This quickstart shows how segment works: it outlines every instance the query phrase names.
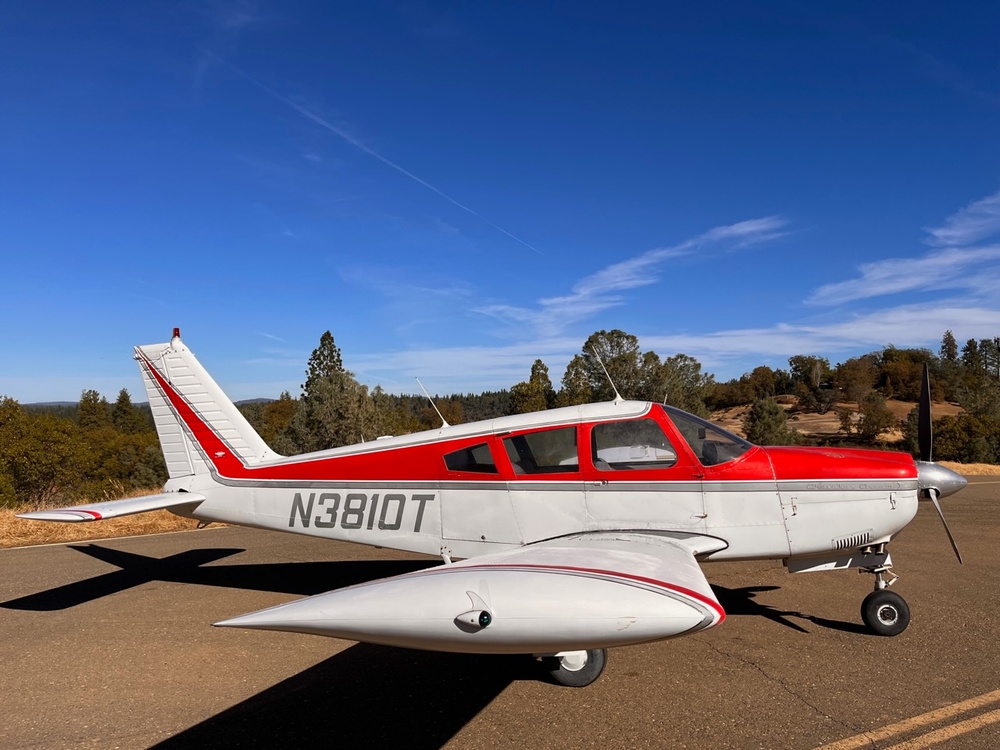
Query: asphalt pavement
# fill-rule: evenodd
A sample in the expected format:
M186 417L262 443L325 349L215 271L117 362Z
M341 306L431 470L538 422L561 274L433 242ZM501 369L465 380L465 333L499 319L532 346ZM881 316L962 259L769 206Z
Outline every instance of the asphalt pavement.
M455 748L819 748L1000 748L1000 544L1000 478L983 476L942 504L966 561L959 567L932 506L923 503L917 518L890 547L900 579L892 589L906 598L913 612L910 628L895 639L869 635L860 624L859 608L874 579L853 571L788 575L778 562L706 564L705 571L728 615L723 625L691 637L611 650L603 677L585 689L551 685L529 657L450 655L390 648L304 635L213 628L210 623L300 597L437 563L428 557L257 530L228 528L0 551L0 662L3 666L0 748L356 747Z

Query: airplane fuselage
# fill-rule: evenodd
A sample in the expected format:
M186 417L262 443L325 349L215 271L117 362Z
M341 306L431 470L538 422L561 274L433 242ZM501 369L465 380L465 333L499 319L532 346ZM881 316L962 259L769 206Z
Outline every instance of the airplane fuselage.
M543 419L503 418L246 466L228 461L224 446L215 452L209 473L170 482L166 489L202 492L209 496L190 515L201 520L233 523L429 554L468 558L581 532L634 531L715 537L721 547L700 558L719 560L806 557L831 554L888 541L915 516L918 501L917 470L910 456L877 451L739 447L737 457L706 465L676 422L689 416L654 404L629 402L580 406L542 413ZM522 474L515 467L530 440L538 444L551 435L547 465ZM635 444L600 449L595 431L625 434L625 442L648 442L652 428L660 445ZM460 459L474 459L477 450L482 463L461 463ZM642 425L639 439L627 433ZM608 464L598 454L620 459Z

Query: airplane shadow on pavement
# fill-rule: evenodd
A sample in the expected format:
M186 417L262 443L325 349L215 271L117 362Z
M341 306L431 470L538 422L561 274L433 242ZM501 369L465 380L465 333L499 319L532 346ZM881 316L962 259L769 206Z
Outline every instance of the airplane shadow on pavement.
M418 750L441 747L496 698L514 680L538 680L541 673L529 656L468 655L415 651L359 643L154 746L158 750L195 747L295 747L302 748L403 747Z
M50 611L66 609L154 581L194 584L308 596L368 581L411 572L440 564L438 560L383 560L298 562L222 565L208 565L244 551L240 548L209 548L189 550L163 558L155 558L94 544L80 544L68 548L120 568L111 572L0 603L1 608L37 611ZM756 586L733 589L713 584L712 589L728 616L759 616L802 633L809 632L789 618L804 620L825 628L855 633L869 633L860 623L836 621L794 611L782 611L757 601L758 594L776 590L776 586Z
M755 586L733 589L713 584L712 588L719 602L728 616L754 616L764 618L799 632L806 633L810 631L788 618L794 618L807 621L824 628L845 632L872 635L862 624L828 619L795 611L779 610L756 600L758 594L779 589L777 586Z
M448 654L357 644L160 743L157 748L219 747L386 747L392 744L418 750L442 746L515 680L544 680L545 673L530 656ZM2 608L45 612L66 609L154 581L171 582L284 593L307 596L379 578L407 573L440 564L438 560L331 561L209 565L242 552L241 548L213 548L190 550L159 559L94 544L81 544L69 548L119 568L114 571L0 603Z
M73 545L69 548L120 568L111 572L0 603L1 608L37 611L52 611L66 609L154 581L194 584L248 590L267 591L307 596L359 583L418 570L441 563L437 561L408 560L295 562L231 565L207 565L245 551L239 548L210 548L189 550L163 558L155 558L93 544Z

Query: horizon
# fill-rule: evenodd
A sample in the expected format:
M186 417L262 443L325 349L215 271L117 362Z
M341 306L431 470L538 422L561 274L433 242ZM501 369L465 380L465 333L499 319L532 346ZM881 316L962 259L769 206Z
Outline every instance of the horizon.
M299 393L309 354L328 329L359 382L395 393L418 393L415 377L436 395L504 390L527 379L534 359L544 361L557 388L566 364L593 331L621 329L664 358L684 352L723 382L761 365L786 369L788 356L807 353L837 362L891 345L937 350L946 329L963 342L1000 335L1000 68L995 40L1000 5L976 2L949 14L932 5L815 7L790 4L664 8L635 4L560 3L547 8L383 4L350 6L222 1L217 3L105 8L47 1L0 10L0 124L0 205L4 206L5 287L0 310L9 324L0 373L0 393L24 403L77 402L82 391L145 393L130 355L133 345L167 340L174 326L233 401Z

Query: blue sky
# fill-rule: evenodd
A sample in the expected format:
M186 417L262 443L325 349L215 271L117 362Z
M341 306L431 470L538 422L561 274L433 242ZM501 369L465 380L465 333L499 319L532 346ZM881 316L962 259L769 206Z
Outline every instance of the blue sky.
M297 394L308 355L328 328L360 381L395 392L416 390L416 376L435 394L505 388L527 378L532 360L542 357L558 383L565 364L594 330L620 327L663 356L686 352L723 380L765 363L780 368L791 354L821 354L834 362L887 345L938 347L944 329L964 340L1000 334L1000 8L994 1L953 6L918 3L644 3L232 2L56 3L43 1L0 5L0 319L4 320L0 393L27 402L78 399L82 388L96 388L112 400L122 386L144 399L130 347L167 339L174 325L232 398Z

